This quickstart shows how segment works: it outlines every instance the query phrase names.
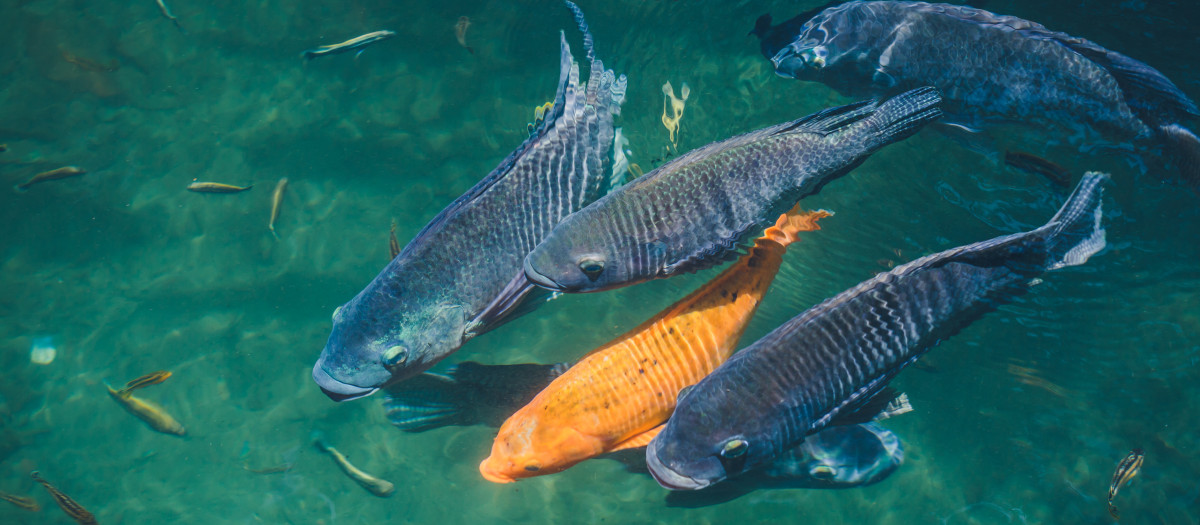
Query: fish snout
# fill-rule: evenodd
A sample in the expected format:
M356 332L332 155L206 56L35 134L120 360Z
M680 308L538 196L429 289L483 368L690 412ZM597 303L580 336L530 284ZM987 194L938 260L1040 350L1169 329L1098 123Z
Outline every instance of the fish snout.
M349 384L335 379L324 367L324 359L322 358L314 365L312 375L313 379L325 395L337 402L361 398L374 393L379 388L367 388Z
M495 465L496 461L493 460L494 455L483 460L480 464L479 469L482 476L485 480L495 483L511 483L516 481L514 478L502 472L502 469Z
M654 479L663 487L674 491L687 490L698 490L709 486L711 482L704 480L698 480L679 473L662 462L658 456L657 449L652 444L646 451L647 466Z
M537 286L554 291L565 291L564 287L554 280L538 270L538 269L532 262L533 257L538 252L534 252L525 258L523 266L525 275L528 280Z

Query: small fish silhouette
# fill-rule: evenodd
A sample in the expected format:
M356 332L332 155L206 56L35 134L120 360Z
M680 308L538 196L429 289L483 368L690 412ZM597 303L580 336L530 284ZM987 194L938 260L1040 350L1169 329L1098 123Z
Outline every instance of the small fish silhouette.
M461 47L465 48L469 53L474 54L473 48L466 43L466 35L467 31L471 25L470 19L466 16L461 16L458 20L455 26L455 33L457 41Z

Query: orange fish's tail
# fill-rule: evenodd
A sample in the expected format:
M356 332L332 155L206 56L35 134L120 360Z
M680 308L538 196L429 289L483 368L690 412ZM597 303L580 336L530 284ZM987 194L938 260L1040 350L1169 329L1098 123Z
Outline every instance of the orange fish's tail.
M789 211L781 215L774 225L765 230L763 237L774 241L785 247L796 241L798 232L820 230L817 220L834 215L827 210L803 211L798 204Z

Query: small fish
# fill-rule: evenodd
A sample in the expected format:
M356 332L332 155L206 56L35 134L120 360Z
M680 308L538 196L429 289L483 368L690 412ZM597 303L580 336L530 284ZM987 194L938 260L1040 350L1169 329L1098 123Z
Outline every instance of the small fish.
M0 499L7 501L18 507L28 511L35 512L40 511L40 505L33 499L29 497L19 496L2 492L0 492Z
M664 95L664 108L662 118L662 122L669 132L669 138L672 146L677 146L677 137L680 127L680 121L683 115L686 102L690 95L690 88L685 81L681 87L680 97L676 97L674 90L669 80L661 87Z
M290 471L293 467L291 463L286 463L275 466L263 468L251 468L248 463L243 463L243 469L246 471L257 474L262 474L264 475L269 474L284 473Z
M827 211L803 212L798 206L780 217L734 265L636 328L592 351L505 421L493 443L491 454L480 465L480 473L489 481L501 483L558 472L597 455L646 445L672 414L681 391L701 380L731 355L780 268L786 248L797 240L799 232L819 229L817 221L830 215Z
M397 225L395 220L393 219L390 229L389 236L389 244L390 260L395 259L399 254L401 250L396 234L396 229Z
M171 377L172 373L168 371L156 371L130 381L126 383L125 387L118 391L118 394L127 394L137 389L152 385L161 383Z
M455 32L456 38L461 47L465 48L469 53L474 54L473 48L466 43L466 34L471 24L470 19L466 16L461 16L458 20L455 26Z
M97 521L93 515L70 497L60 491L40 476L38 471L34 471L30 474L33 480L43 485L58 505L64 512L78 523L82 525L96 525Z
M145 422L153 429L159 432L180 436L186 435L186 429L160 406L150 401L133 396L127 389L118 390L106 385L111 398L132 414Z
M1101 194L1106 175L1088 172L1058 212L1044 226L1028 232L1007 235L923 257L876 276L801 313L737 353L683 395L669 421L645 450L650 472L663 487L674 490L697 490L774 462L779 452L794 447L811 435L830 426L860 423L879 414L883 400L894 398L887 383L930 349L997 307L1028 291L1030 280L1048 271L1082 264L1106 246Z
M158 6L162 15L169 20L182 32L186 33L180 24L177 17L172 14L169 8L165 3L165 0L155 0Z
M279 215L284 194L289 180L285 177L279 180L272 194L271 211L268 227L273 236L278 239L275 228L275 223Z
M534 364L488 365L467 361L451 367L445 375L426 373L385 388L385 407L387 420L405 432L420 432L451 425L463 426L481 424L497 427L514 412L525 405L551 382L571 366L567 363L548 365Z
M8 150L8 148L7 144L0 144L0 152L4 152Z
M94 72L114 72L120 69L120 63L114 59L110 59L107 64L102 64L96 61L76 55L65 49L60 49L61 53L64 60L84 70Z
M25 190L36 184L47 181L63 179L75 176L83 175L87 172L75 166L67 166L39 173L34 176L28 181L17 186L18 190Z
M254 186L251 185L243 187L221 183L211 182L193 182L185 188L190 191L201 193L236 193L249 190Z
M1071 174L1067 169L1053 162L1035 155L1018 151L1007 151L1004 160L1005 164L1029 173L1042 176L1060 188L1066 188L1070 186Z
M349 462L345 456L333 447L328 445L319 436L314 438L314 445L321 451L329 454L341 470L349 477L365 489L378 497L389 497L395 493L395 487L391 482L375 477L362 471Z
M828 183L850 172L881 148L906 138L940 115L940 96L933 88L918 88L885 100L871 100L825 110L812 115L737 136L690 151L630 183L620 186L590 205L563 219L524 259L525 276L533 283L548 290L575 293L601 291L710 268L737 257L741 247L804 197L818 193Z
M1144 462L1144 453L1142 449L1138 448L1132 451L1124 458L1119 463L1115 471L1110 484L1107 503L1110 515L1115 519L1119 519L1119 513L1114 501L1120 488L1129 483L1138 473Z
M396 36L395 32L387 30L382 30L365 34L345 41L337 44L323 46L313 49L304 51L302 55L307 61L317 57L343 53L351 51L356 51L355 58L359 55L369 46L373 44Z

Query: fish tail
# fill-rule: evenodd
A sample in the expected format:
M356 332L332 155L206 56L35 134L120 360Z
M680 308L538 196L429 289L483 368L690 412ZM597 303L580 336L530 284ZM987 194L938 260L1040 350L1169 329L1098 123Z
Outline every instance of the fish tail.
M938 90L932 87L922 87L902 93L879 103L872 114L866 120L871 123L872 137L867 143L871 150L902 140L914 134L926 124L942 116L939 105L942 99Z
M1054 269L1082 264L1092 255L1103 249L1106 245L1105 230L1101 227L1102 213L1102 185L1108 178L1107 174L1088 172L1084 176L1064 205L1045 227L1049 229L1049 235L1046 240L1050 263L1048 269Z
M314 445L319 451L327 453L330 449L329 445L325 442L324 433L319 430L315 430L310 433L310 439L312 439Z
M318 56L316 52L312 50L306 50L301 53L301 57L305 59L306 61L310 61L314 58Z
M1185 182L1193 188L1200 188L1200 139L1190 130L1178 124L1169 124L1159 128L1160 134L1170 146Z
M567 7L572 13L579 29L583 35L587 61L590 63L594 62L595 58L593 38L589 30L589 27L585 19L582 11L575 3L568 0L563 0Z
M766 229L763 236L776 242L785 247L798 240L797 233L804 231L820 230L817 220L834 215L828 210L803 211L798 204L790 210L780 216L774 225Z
M461 393L463 386L455 379L435 374L425 373L400 384L387 390L384 403L386 418L395 426L405 432L418 433L446 426L474 424L465 406L467 401Z

